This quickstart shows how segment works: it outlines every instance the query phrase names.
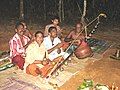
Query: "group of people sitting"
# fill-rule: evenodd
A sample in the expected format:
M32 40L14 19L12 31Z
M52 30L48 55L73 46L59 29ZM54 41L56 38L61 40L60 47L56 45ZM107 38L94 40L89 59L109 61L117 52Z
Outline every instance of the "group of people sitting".
M15 26L15 35L11 38L9 42L10 46L10 56L12 63L16 65L19 69L23 70L25 73L30 74L34 76L38 76L39 75L43 76L43 77L47 75L50 70L54 67L54 64L58 62L67 58L69 56L64 56L64 54L67 53L63 51L68 47L64 47L64 44L62 43L73 41L71 40L79 39L78 42L79 43L81 43L81 40L84 40L85 38L83 34L82 33L80 34L80 32L82 29L82 23L77 23L75 29L70 32L64 39L60 39L62 38L62 32L63 32L58 25L59 21L58 18L54 18L53 20L52 18L52 24L46 26L44 32L38 31L33 35L31 34L27 28L27 26L25 22L23 21L18 22ZM77 37L78 35L79 33L79 38Z

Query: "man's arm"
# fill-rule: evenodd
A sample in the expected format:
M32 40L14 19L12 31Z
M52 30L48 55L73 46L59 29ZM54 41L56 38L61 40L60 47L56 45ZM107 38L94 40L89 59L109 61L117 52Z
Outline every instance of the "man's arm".
M27 44L23 46L25 49L34 41L33 37Z
M50 64L48 63L52 61L48 60L41 60L43 61L39 60L36 60L32 63L36 64L40 64L45 65Z
M62 47L62 43L58 43L57 45L52 48L48 50L48 54L49 54L56 49L58 49Z
M65 37L64 41L67 42L69 42L73 40L72 37L73 31L72 31Z
M42 61L38 60L36 60L32 63L37 64L42 64Z

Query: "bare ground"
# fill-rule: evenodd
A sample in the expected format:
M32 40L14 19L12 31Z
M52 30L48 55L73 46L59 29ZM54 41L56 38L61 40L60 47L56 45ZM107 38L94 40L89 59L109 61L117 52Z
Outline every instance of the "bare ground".
M116 83L114 84L120 88L120 61L118 60L111 59L109 56L115 53L116 49L116 46L120 44L120 27L110 27L108 28L103 28L106 29L102 31L98 31L94 36L94 37L110 41L114 43L115 43L115 45L107 50L102 56L103 57L99 60L90 60L86 62L87 64L87 66L85 68L81 70L74 76L69 80L61 87L60 86L60 90L76 90L77 88L81 83L84 79L92 79L94 82L94 84L99 83L104 84L110 86L114 83ZM9 50L9 43L8 45L9 40L14 34L14 27L12 26L7 27L5 26L0 26L1 27L0 30L0 50L6 51ZM30 27L31 30L32 28L31 32L35 32L37 30L41 30L40 27L37 27L37 28L33 26L34 27ZM64 30L64 34L67 34L66 30L67 30L71 29L68 27L64 27L65 31ZM43 31L43 28L42 29ZM109 30L110 29L112 30Z
M78 71L80 72L78 73L63 85L60 89L63 90L76 90L80 85L83 81L85 79L90 79L94 81L94 85L98 83L100 84L107 85L110 87L113 85L114 82L115 86L119 87L119 89L118 90L120 89L120 61L119 60L115 60L110 58L110 55L112 55L116 52L116 48L119 44L120 46L120 32L119 28L109 28L111 27L107 28L104 31L100 31L95 34L94 37L108 41L115 43L114 46L113 46L107 50L103 55L102 53L102 58L99 60L90 60L87 62L87 66L82 70ZM112 30L107 30L110 29Z

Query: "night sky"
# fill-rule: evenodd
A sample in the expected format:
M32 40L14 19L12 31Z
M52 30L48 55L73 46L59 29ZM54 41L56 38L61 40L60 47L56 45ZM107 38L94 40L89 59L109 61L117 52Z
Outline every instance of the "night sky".
M46 12L46 15L47 19L51 17L53 15L58 15L58 0L45 0L45 11L44 8L44 0L24 0L24 7L25 19L27 20L31 20L35 21L39 20L43 21L43 18ZM87 0L87 13L86 17L89 19L93 18L98 15L98 14L102 12L102 13L106 13L107 17L108 17L107 20L111 22L119 22L120 20L120 0L94 0L95 3L93 5L93 0ZM19 0L2 0L2 2L0 4L0 20L10 20L12 18L19 18ZM65 21L70 21L70 19L78 19L76 18L80 17L80 12L77 6L76 2L78 3L82 11L83 9L83 0L63 0L64 2Z

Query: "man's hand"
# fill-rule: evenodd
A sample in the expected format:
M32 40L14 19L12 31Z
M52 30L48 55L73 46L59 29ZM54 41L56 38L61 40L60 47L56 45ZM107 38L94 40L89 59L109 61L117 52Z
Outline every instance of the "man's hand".
M38 60L36 60L32 63L37 64L42 64L42 61Z
M44 66L48 64L49 64L50 61L48 60L43 60L42 63Z
M58 47L57 53L60 54L61 53L61 49L59 48Z
M63 43L58 43L57 45L52 48L48 50L48 54L49 54L53 51L62 47L63 45Z
M82 41L80 40L74 40L74 44L76 45L80 45Z
M61 48L63 44L61 43L59 43L56 45L56 49Z

